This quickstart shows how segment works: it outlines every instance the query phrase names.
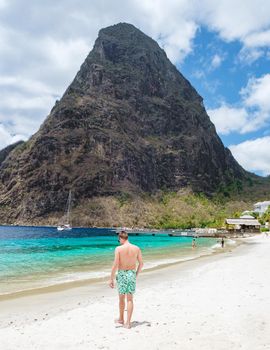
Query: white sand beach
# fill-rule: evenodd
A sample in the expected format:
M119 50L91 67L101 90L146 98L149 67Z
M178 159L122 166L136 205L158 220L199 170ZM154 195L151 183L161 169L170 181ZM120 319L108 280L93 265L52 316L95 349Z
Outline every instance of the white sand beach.
M269 278L270 256L270 237L262 236L246 239L245 243L231 251L221 254L183 263L151 272L142 273L138 280L132 328L128 330L114 324L118 309L117 294L116 290L110 290L105 282L97 285L84 285L73 288L0 301L0 346L1 350L30 349L48 350L66 349L148 349L221 350L257 350L270 349L270 287Z

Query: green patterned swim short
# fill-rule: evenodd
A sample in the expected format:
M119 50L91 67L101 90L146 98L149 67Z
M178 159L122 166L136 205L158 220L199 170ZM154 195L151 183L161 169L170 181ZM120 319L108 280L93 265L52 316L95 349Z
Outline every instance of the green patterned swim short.
M119 295L120 294L131 294L135 293L136 285L136 271L134 270L118 270L117 276L116 277L118 288Z

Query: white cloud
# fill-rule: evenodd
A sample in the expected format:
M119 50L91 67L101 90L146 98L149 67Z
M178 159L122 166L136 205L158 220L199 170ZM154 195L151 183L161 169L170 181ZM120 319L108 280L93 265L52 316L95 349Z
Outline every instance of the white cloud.
M57 67L57 69L67 71L74 70L78 69L78 63L81 59L86 57L90 50L89 45L85 40L81 39L56 40L52 38L48 37L49 38L45 38L42 44L44 57L48 58L48 63Z
M41 82L25 78L18 76L0 76L0 87L16 87L16 89L21 89L27 92L39 94L49 94L53 93L53 90L52 90L47 86Z
M221 55L215 54L212 59L211 62L211 69L213 70L219 67L221 64L223 60L223 57L219 56Z
M0 122L0 149L1 149L7 146L20 140L24 140L27 138L23 135L21 135L17 134L13 135L6 130L6 128Z
M1 76L0 81L1 100L0 109L0 123L2 123L2 128L5 127L5 131L12 135L20 134L24 140L36 131L48 112L54 104L56 96L53 93L53 89L37 80L36 81L18 76L15 77L11 76ZM13 140L13 136L7 137L6 137L7 140ZM3 136L3 130L2 132L2 138ZM3 141L0 144L2 145Z
M251 0L247 0L243 1L239 0L221 0L217 1L209 0L202 0L197 2L199 12L199 16L203 22L207 24L211 28L217 31L223 39L230 41L235 40L240 40L245 43L246 38L254 32L259 33L263 32L266 26L269 26L270 16L270 2L263 0L259 0L255 1Z
M161 45L166 52L168 56L172 62L178 62L183 60L192 50L191 40L195 37L196 29L197 31L197 26L192 22L186 22L183 26L183 28L179 29L175 28L175 31L172 27L171 33L164 37L160 41Z
M215 125L216 128L219 133L224 135L228 134L232 132L239 132L248 121L248 116L247 111L243 108L234 108L224 104L220 107L215 109L210 109L207 111L209 115L211 120Z
M19 113L17 112L9 115L9 119L7 123L6 116L0 114L0 123L10 135L20 135L25 139L30 135L31 135L36 132L39 126L42 121L40 118L34 118L36 117L32 114L26 111L25 113L23 112Z
M270 30L266 30L264 31L253 33L249 35L245 38L245 45L248 47L262 47L269 46L270 44Z
M200 18L200 23L207 25L209 29L216 31L222 39L229 42L237 40L243 44L243 50L241 53L240 58L241 62L250 64L251 57L254 61L263 55L261 50L255 50L255 48L259 48L269 46L270 6L270 2L263 0L247 0L243 1L239 0L221 0L217 1L209 0L198 0L198 18Z
M238 60L242 63L250 65L256 61L265 54L264 50L256 48L249 48L243 47L240 51L238 55Z
M270 73L258 78L250 78L246 87L241 90L240 94L242 98L240 107L229 106L224 103L219 107L215 109L209 109L208 114L215 125L219 133L225 135L233 132L237 132L243 134L261 129L270 123Z
M48 108L48 106L53 106L54 99L50 96L35 96L26 98L25 96L19 93L13 93L12 96L4 96L2 93L2 97L1 108L5 108L11 110L23 110L40 109L44 110Z
M252 172L258 172L265 176L270 174L270 151L269 153L270 145L270 135L265 137L260 138L253 140L249 140L244 142L237 145L232 145L229 147L233 155L240 164L246 169Z
M139 25L140 29L144 31L155 39L159 41L160 45L164 48L169 58L175 63L183 60L192 50L192 42L195 36L198 25L194 16L194 7L193 3L187 0L171 0L164 6L164 0L143 0L145 1L136 0L132 2L136 5L136 9L140 16L135 18L133 23Z
M257 78L253 78L249 79L247 86L247 87L241 90L241 95L243 96L244 100L244 104L248 107L255 107L259 108L261 112L270 113L270 74L266 74L261 77Z

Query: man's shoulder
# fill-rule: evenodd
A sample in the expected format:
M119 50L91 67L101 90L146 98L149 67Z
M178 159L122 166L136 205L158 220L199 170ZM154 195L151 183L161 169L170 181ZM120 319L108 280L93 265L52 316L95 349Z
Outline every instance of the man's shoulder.
M133 249L139 251L140 249L137 245L133 244L131 244Z

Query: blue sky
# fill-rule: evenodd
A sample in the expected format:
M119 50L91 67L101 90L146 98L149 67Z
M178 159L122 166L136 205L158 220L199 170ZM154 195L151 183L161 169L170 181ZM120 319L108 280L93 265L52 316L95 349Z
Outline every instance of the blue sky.
M269 72L270 57L263 55L254 61L250 60L241 59L241 52L242 46L239 41L226 42L219 37L217 33L209 31L207 28L203 27L198 30L194 41L192 53L186 57L182 63L177 65L179 69L188 79L204 99L204 103L208 111L209 110L217 109L224 104L232 107L239 108L244 104L241 101L241 89L248 84L249 79L263 76ZM242 133L233 130L227 133L218 130L224 145L228 147L233 144L237 144L246 140L252 139L256 139L261 136L265 136L270 134L269 122L247 133Z
M264 176L270 174L270 74L269 70L270 56L270 2L265 0L166 0L89 0L50 0L42 1L0 0L0 149L20 139L26 139L36 131L50 111L56 100L60 98L91 49L100 29L107 26L121 22L131 23L159 42L171 60L204 98L204 105L224 144L231 149L234 156L242 166L248 170Z

